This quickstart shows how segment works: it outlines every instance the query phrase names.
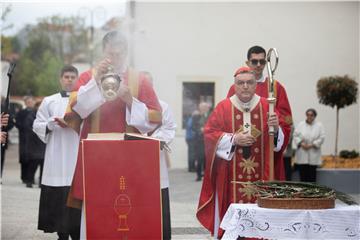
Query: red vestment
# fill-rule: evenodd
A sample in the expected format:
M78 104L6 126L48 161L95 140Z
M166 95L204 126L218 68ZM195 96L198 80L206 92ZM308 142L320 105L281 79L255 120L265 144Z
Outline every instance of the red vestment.
M76 83L73 90L76 91L78 91L81 86L86 85L86 83L87 83L91 80L93 73L92 74L92 69L89 70L84 72L80 74L79 78Z
M80 133L80 140L77 163L74 175L73 182L68 203L69 206L80 207L80 203L78 200L83 200L83 187L82 152L82 144L81 140L87 138L88 133L134 132L138 132L137 129L126 124L126 105L119 97L113 101L107 101L85 119L83 121L83 125ZM132 96L136 98L147 106L149 114L148 118L150 122L160 124L162 119L161 114L161 107L157 97L150 83L145 74L137 73L130 69L124 76L122 80L130 89ZM71 109L76 104L77 98L77 92L73 92L70 98L68 108L64 118L68 125L72 127L79 132L80 128L80 118L76 112ZM78 90L82 84L84 85L91 80L92 75L90 70L81 75L74 90Z
M229 97L218 104L210 116L204 128L205 151L206 157L206 167L197 213L197 217L201 224L214 235L215 197L217 191L218 197L220 223L231 202L232 203L252 203L256 200L254 191L247 185L232 182L232 181L245 182L251 182L259 180L268 180L270 171L269 166L269 140L267 120L268 104L266 99L262 98L250 112L251 120L251 134L256 137L256 141L251 147L250 156L243 156L243 148L236 146L233 158L229 161L221 158L216 155L216 151L220 140L225 133L234 133L243 129L244 112L234 105ZM220 237L223 231L219 231Z
M282 149L274 154L274 162L275 166L274 167L275 171L274 176L276 180L285 180L285 175L283 157L283 152L286 148L288 144L290 136L291 131L292 119L292 114L291 109L285 89L279 82L275 80L274 83L274 97L276 98L275 109L279 114L279 123L281 127L284 134L284 143ZM268 94L269 92L268 87L269 85L267 77L264 82L258 82L256 88L256 94L264 98L268 98ZM234 83L230 88L226 97L230 97L235 94Z

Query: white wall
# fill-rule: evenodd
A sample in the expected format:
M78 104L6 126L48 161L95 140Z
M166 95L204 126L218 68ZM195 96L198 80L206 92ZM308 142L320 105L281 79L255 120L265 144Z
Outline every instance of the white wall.
M244 64L248 48L254 45L260 45L267 49L275 46L279 52L280 60L276 76L286 87L294 118L296 124L305 118L305 110L311 106L318 110L318 120L324 123L327 135L323 150L324 154L331 154L334 148L335 130L335 110L327 106L319 105L316 93L316 83L319 78L325 76L347 74L359 81L359 2L327 2L317 3L313 2L289 3L172 3L137 3L135 5L135 29L134 33L135 45L134 57L136 69L149 71L153 74L155 87L160 98L168 102L174 110L179 127L181 124L181 114L182 78L195 79L199 76L204 79L212 79L216 86L215 102L219 101L226 96L227 90L233 80L232 75L236 68ZM340 110L340 128L339 149L359 149L359 104ZM174 167L186 167L186 148L183 131L179 128L175 145Z

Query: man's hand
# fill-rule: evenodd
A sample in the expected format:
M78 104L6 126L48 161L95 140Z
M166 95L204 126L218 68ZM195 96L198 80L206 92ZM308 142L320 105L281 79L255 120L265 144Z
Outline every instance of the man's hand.
M313 147L316 147L312 144L308 144L304 142L303 141L300 145L304 150L308 150Z
M55 121L60 127L65 128L69 126L67 124L63 118L54 118Z
M279 123L278 116L275 114L271 115L270 115L268 119L268 126L271 127L271 126L274 127L275 134L278 131L279 127Z
M254 144L256 140L257 139L250 135L248 131L244 132L240 132L235 134L234 138L234 142L236 145L243 146L250 146Z
M51 118L47 124L47 128L51 131L52 131L56 128L64 128L68 127L65 121L61 118L60 118L54 117L56 118Z
M4 127L8 125L9 118L9 114L1 113L1 127Z
M101 77L109 71L109 68L112 68L111 61L110 59L106 58L105 58L97 64L95 68L95 72L96 72L94 77L97 83L100 84Z
M47 128L51 131L53 131L57 126L58 128L58 125L56 121L54 120L56 119L51 119L47 124Z
M1 142L2 144L6 142L7 134L6 132L1 132Z

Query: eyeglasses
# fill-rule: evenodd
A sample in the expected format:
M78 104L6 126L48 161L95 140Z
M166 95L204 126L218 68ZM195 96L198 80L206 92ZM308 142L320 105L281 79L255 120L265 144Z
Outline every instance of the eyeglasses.
M258 59L260 60L256 59L251 59L250 61L252 65L258 65L259 62L260 64L261 65L265 65L266 61L265 59Z
M251 86L252 85L253 85L257 82L254 80L251 80L247 81L236 81L236 85L243 86L246 84Z

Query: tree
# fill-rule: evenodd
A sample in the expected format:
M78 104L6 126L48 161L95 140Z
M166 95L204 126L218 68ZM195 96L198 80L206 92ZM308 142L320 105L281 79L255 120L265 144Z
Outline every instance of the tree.
M17 64L17 68L14 75L12 87L12 92L17 95L21 95L32 94L38 96L42 96L51 94L59 90L58 83L59 73L64 64L73 64L73 62L81 60L86 61L89 55L87 49L87 41L86 30L83 19L78 17L69 17L53 16L41 19L37 25L28 27L28 32L26 38L27 42L24 44L25 48L21 50L20 59Z
M10 60L8 59L12 57L10 55L14 53L18 53L19 49L19 44L17 41L16 37L10 36L6 36L3 34L1 34L1 60ZM6 19L8 15L11 11L11 6L10 4L6 5L4 3L1 18L1 23L2 21L1 31L3 32L13 27L13 23L6 23Z
M334 157L336 157L338 152L338 141L339 119L339 111L340 109L353 104L357 102L358 89L357 82L353 79L346 75L344 76L334 76L324 77L317 81L317 93L319 100L320 104L328 105L332 107L336 107L336 126L335 149L335 153Z
M83 58L85 52L85 59L79 59L87 62L89 55L87 49L88 44L87 31L85 24L84 18L78 17L72 17L50 16L52 17L42 18L32 32L32 36L46 36L51 42L53 48L65 64L71 64L79 58Z
M16 95L29 95L42 96L54 93L59 90L58 84L59 74L60 70L64 63L57 55L55 50L51 46L49 40L44 36L31 40L23 52L22 56L17 64L17 69L14 75L14 84L12 84L12 92Z
M16 37L10 36L9 37L7 36L1 35L1 58L2 60L8 58L6 57L10 55L13 53L18 53L20 48Z

